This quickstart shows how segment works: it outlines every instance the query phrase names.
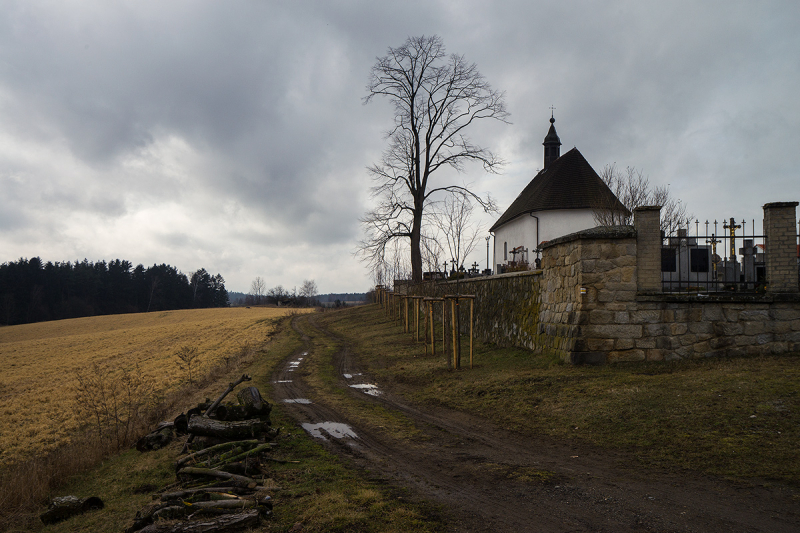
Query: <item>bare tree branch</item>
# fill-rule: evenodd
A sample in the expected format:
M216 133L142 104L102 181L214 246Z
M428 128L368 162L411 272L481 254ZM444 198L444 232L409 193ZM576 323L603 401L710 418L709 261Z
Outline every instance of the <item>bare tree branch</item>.
M488 119L509 122L503 93L493 89L474 65L455 53L447 57L441 37L410 37L399 48L389 48L387 55L377 59L370 73L364 104L379 96L388 98L394 107L394 125L387 133L388 145L379 162L367 168L375 184L372 188L372 196L379 199L378 206L361 219L366 234L356 253L382 278L396 268L387 266L387 258L400 249L387 249L388 244L397 239L407 239L412 279L417 282L422 280L423 261L430 265L432 258L439 255L436 246L426 242L424 227L429 222L425 208L432 201L431 194L469 198L488 211L496 210L494 202L487 194L485 198L465 186L443 183L435 187L429 186L432 175L445 166L461 172L470 161L480 163L487 172L498 173L504 162L492 152L471 142L465 132L478 121Z
M457 267L462 266L464 261L475 248L478 242L478 237L482 228L478 225L472 223L472 215L474 207L470 200L471 195L465 194L447 196L444 201L438 203L432 211L431 216L432 223L440 232L446 247L446 251Z
M693 214L688 214L685 205L681 200L671 197L668 186L661 186L651 187L649 179L643 175L643 172L632 167L626 167L625 171L618 170L615 163L604 167L600 174L601 179L606 183L620 202L627 208L629 212L620 211L612 205L605 205L599 200L593 211L595 223L602 226L627 225L632 223L633 212L636 207L645 206L661 206L661 230L668 235L673 233L689 219L694 218Z

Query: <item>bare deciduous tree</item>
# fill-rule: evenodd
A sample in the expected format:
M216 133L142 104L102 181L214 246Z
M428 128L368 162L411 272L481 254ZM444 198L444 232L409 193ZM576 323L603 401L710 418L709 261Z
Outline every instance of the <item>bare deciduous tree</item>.
M485 209L491 209L494 205L490 197L483 198L465 186L449 183L432 184L432 175L444 167L461 172L467 162L479 162L487 172L497 172L503 162L488 149L473 144L466 135L467 128L484 118L507 122L504 94L493 89L473 64L456 54L447 55L441 37L410 37L401 47L389 49L387 55L378 59L371 72L364 101L368 103L376 97L387 97L394 107L394 126L387 134L389 145L379 162L368 168L375 183L372 189L373 196L379 199L378 206L362 218L367 237L359 244L359 254L374 270L384 265L388 244L398 239L408 239L412 280L416 282L422 281L422 245L426 206L434 195L460 194L468 196Z
M678 228L686 224L687 219L693 218L693 214L688 214L685 205L681 200L671 197L668 186L651 186L648 178L644 176L642 171L631 167L626 167L625 171L620 171L615 164L605 166L600 175L601 179L606 183L617 198L630 212L618 211L607 205L597 205L594 209L594 221L599 225L607 226L631 224L634 208L642 206L661 206L661 230L668 235L675 233Z
M267 302L279 305L282 301L289 297L289 293L280 285L275 286L267 291Z
M433 209L431 219L433 224L439 231L450 258L455 261L455 268L462 266L464 261L475 248L478 242L478 238L481 228L472 222L472 215L474 206L467 195L451 195Z
M318 294L317 283L313 280L304 280L299 291L299 295L303 302L303 305L310 305Z
M264 280L258 275L251 284L250 293L253 298L253 303L258 304L264 303L265 296L266 292L266 284Z

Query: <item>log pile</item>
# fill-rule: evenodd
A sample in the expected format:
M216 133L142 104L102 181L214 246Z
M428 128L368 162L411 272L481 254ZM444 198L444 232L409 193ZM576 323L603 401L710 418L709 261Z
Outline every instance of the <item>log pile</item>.
M279 432L271 427L269 417L271 407L261 396L256 387L244 387L237 393L237 402L223 404L222 400L241 383L251 379L245 375L233 384L213 403L208 400L169 422L162 423L151 433L137 442L137 449L144 451L161 447L181 433L188 436L181 456L175 463L177 482L154 497L154 503L138 512L126 533L161 533L226 532L256 527L260 519L272 515L272 502L263 485L267 472L265 466L272 448L272 442Z

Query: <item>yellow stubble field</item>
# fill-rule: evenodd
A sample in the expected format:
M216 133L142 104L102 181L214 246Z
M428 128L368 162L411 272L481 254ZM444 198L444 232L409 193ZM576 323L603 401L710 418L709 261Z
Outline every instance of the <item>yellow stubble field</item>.
M87 371L94 364L111 371L137 371L153 381L159 391L166 392L188 381L187 371L179 369L176 353L184 346L197 348L196 368L200 374L249 345L258 345L268 337L274 328L274 319L296 310L239 307L231 308L184 310L94 317L12 326L0 328L0 466L52 450L67 442L79 427L74 402L77 382L76 371Z

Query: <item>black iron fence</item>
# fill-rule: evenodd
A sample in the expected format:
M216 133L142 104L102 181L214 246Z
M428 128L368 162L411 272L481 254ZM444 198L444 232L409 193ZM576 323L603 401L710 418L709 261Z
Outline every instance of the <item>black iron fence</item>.
M763 292L766 286L765 241L763 231L757 233L755 220L738 222L732 218L721 223L717 221L701 223L697 220L688 223L684 228L678 229L676 234L662 237L661 265L662 277L663 292L704 293L735 292L752 293Z

